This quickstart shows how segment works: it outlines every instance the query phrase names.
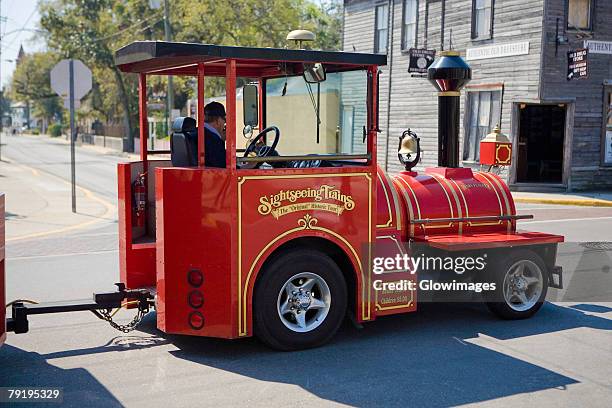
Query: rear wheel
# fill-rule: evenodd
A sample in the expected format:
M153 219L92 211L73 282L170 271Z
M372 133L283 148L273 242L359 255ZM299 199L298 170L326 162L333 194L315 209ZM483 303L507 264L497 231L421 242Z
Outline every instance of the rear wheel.
M493 313L504 319L522 319L532 317L542 307L548 288L548 277L545 264L540 256L529 250L516 250L494 264L490 274L492 281L496 283L496 290L486 295L487 306Z
M326 255L318 251L303 249L295 249L277 257L263 270L257 282L254 297L254 316L255 334L261 341L278 350L296 350L320 346L331 339L340 326L346 311L347 299L347 289L342 273L334 261Z

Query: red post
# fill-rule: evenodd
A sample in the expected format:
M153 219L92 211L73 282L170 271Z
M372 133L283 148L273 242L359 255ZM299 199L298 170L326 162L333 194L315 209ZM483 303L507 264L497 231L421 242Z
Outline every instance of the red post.
M147 157L148 149L147 145L148 135L147 99L146 73L139 73L139 110L140 132L140 155L143 167L144 189L144 196L147 197L148 191L148 168ZM145 205L144 214L144 220L145 232L147 227L147 213L148 209Z
M258 95L259 101L258 99L259 107L259 131L263 130L265 128L264 117L264 98L265 84L265 80L261 77L258 82L259 88L259 97Z
M236 169L236 157L235 153L236 149L236 61L233 59L229 59L226 63L226 127L226 162L230 169Z
M141 73L139 75L139 109L140 131L140 156L143 163L143 168L146 173L147 151L148 127L147 104L146 75L147 74Z
M205 133L205 125L204 127L205 119L204 109L205 99L205 72L203 63L199 63L197 70L197 87L198 91L197 100L197 113L198 135L198 166L202 167L205 166L205 145L204 141Z
M374 165L376 164L377 153L376 149L377 145L378 119L378 84L377 86L378 77L377 73L378 69L375 65L368 69L372 78L370 86L372 87L370 106L372 111L370 117L371 123L368 124L369 133L368 136L368 150L371 155L371 164Z

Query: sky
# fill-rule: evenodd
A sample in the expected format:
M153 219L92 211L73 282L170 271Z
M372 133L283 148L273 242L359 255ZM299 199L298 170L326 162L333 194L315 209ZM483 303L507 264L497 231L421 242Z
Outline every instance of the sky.
M38 43L31 41L34 33L30 31L17 31L23 29L34 29L38 28L39 18L37 7L38 0L0 0L0 15L7 18L6 22L0 24L2 34L1 47L1 62L0 81L5 87L9 83L12 73L15 68L15 60L17 56L20 45L23 45L24 49L27 53L42 50L45 46L39 41Z
M0 30L2 33L2 38L0 42L1 48L1 56L0 83L6 86L9 84L12 74L15 68L15 60L17 56L20 45L23 45L25 53L29 53L43 50L45 46L44 42L32 40L34 33L26 29L34 29L38 28L39 20L39 15L37 9L37 4L39 0L0 0L0 15L6 17L7 21L0 24ZM325 3L325 0L313 0L317 3Z

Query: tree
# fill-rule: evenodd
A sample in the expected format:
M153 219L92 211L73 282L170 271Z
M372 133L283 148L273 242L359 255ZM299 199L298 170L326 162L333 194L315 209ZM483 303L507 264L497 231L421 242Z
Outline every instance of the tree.
M332 0L323 2L318 5L311 3L306 4L302 18L305 23L316 35L316 39L314 44L315 48L323 50L339 50L342 45L342 23L343 3L339 0Z
M10 94L14 100L25 102L29 109L30 103L36 115L44 119L47 124L50 121L55 117L61 116L62 112L62 102L50 86L50 71L58 61L57 55L50 52L39 52L31 54L27 54L17 66L13 74L10 86Z
M43 0L40 4L41 25L48 33L47 39L49 48L63 58L77 58L83 60L94 72L94 89L90 97L92 109L108 121L120 109L130 144L136 128L137 98L137 76L122 74L114 64L114 51L133 41L163 39L163 10L152 10L148 0ZM199 0L171 0L171 18L174 40L230 45L269 47L283 47L287 45L285 39L288 32L297 28L304 28L315 32L319 37L314 47L325 49L338 49L340 41L341 4L339 0L331 0L318 5L309 0ZM175 89L175 107L182 108L193 92L192 80L177 78ZM208 81L206 93L223 89L222 81ZM159 88L166 82L165 77L150 82ZM118 97L118 102L111 100Z
M47 45L63 57L80 59L95 70L105 70L114 81L116 86L116 91L122 110L129 148L133 148L133 140L134 122L131 112L134 112L135 79L124 76L114 64L114 51L131 40L142 39L143 32L151 29L148 25L156 14L148 8L146 0L130 0L126 1L108 0L48 0L40 4L41 26L49 32ZM106 76L99 80L109 80Z
M333 0L320 4L307 0L230 0L222 2L209 0L196 2L189 0L174 0L172 4L172 22L176 40L180 41L243 46L284 48L287 44L286 37L289 32L299 28L311 30L318 36L313 46L317 49L335 50L340 47L341 5L340 0ZM212 79L207 82L207 97L224 92L224 82Z

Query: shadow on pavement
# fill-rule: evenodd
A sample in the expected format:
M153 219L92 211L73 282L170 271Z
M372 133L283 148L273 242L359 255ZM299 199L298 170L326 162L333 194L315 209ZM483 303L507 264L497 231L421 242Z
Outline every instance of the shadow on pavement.
M601 305L585 304L579 304L577 305L572 305L571 308L583 311L595 313L605 313L612 312L612 308L605 306Z
M259 380L297 385L317 396L330 401L357 406L453 406L553 388L562 389L578 381L530 363L463 341L482 333L498 339L509 339L583 327L612 330L612 321L587 315L579 311L548 304L532 319L520 321L501 321L493 317L480 305L468 305L461 307L428 303L416 314L383 318L358 330L347 324L331 344L317 349L288 353L273 352L254 340L230 341L201 338L169 336L179 351L170 351L176 357Z
M61 369L46 363L50 359L149 348L170 343L179 350L169 351L174 357L261 381L296 385L322 399L355 406L451 406L477 402L553 388L561 390L579 381L525 361L470 343L468 339L479 337L479 333L502 340L556 332L576 328L612 330L612 320L586 314L579 309L597 312L605 311L584 305L568 308L547 303L533 319L518 321L504 321L496 319L481 305L423 304L418 313L380 318L360 331L347 324L340 331L332 343L317 349L286 353L272 351L254 339L228 340L170 335L166 336L156 329L154 313L150 314L133 336L118 336L102 346L43 354L28 352L5 344L0 350L0 386L30 385L34 382L38 385L64 387L64 400L79 406L121 406L117 399L85 369Z
M122 406L114 396L86 370L81 368L71 369L62 369L47 363L49 357L33 352L28 352L10 345L5 344L0 349L0 387L50 387L63 389L63 404L38 402L33 406L42 407L72 406L77 407L118 407ZM4 406L24 407L30 405L23 402L12 404L0 404Z

